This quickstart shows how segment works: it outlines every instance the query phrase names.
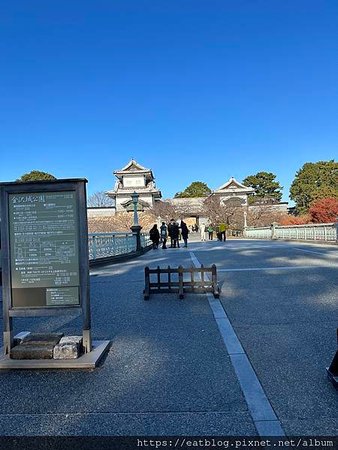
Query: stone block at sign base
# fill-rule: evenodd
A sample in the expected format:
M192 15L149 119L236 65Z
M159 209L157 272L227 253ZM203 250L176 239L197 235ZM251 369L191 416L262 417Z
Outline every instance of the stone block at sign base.
M71 344L58 344L54 347L53 354L53 358L58 360L69 359L76 359L78 358L80 354L78 345L70 343Z
M34 345L26 344L21 344L12 348L10 352L10 358L13 359L23 360L28 359L53 359L53 353L54 345L46 344L40 346L33 344Z
M29 331L23 331L14 336L13 341L14 346L21 344L24 340L26 338L27 338L30 333Z
M76 359L82 354L83 348L82 346L83 338L82 336L63 336L60 341L54 348L53 357L55 359Z
M65 336L61 338L59 343L60 345L65 344L74 344L81 348L82 346L83 337L81 336Z
M24 338L22 344L20 345L27 345L25 344L42 346L45 345L53 345L53 346L59 343L60 339L62 338L64 334L62 333L31 333L26 337Z

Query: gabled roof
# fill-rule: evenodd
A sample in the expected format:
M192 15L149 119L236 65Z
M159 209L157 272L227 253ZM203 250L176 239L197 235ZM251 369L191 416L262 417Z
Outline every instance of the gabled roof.
M144 209L148 209L152 206L150 204L140 199L139 199L137 203L137 210L139 211L143 211ZM128 200L120 204L128 211L133 211L134 209L134 205L132 200Z
M133 159L131 159L126 166L125 166L121 169L114 172L114 173L125 172L145 171L147 171L148 172L152 170L146 168L142 166Z
M214 191L216 192L229 190L233 192L235 191L240 192L238 191L254 192L254 189L250 187L246 186L239 182L233 177L231 177L228 181L217 189Z
M151 169L146 168L142 166L133 159L131 159L126 166L119 170L117 170L113 172L116 177L121 180L122 177L135 174L139 175L143 175L149 181L154 181L154 176Z

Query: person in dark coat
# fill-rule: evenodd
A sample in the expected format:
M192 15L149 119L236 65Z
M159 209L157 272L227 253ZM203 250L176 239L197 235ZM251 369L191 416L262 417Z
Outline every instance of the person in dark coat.
M154 224L154 225L151 229L149 233L150 239L152 241L153 245L153 249L157 249L159 244L160 236L159 231L157 227L157 224Z
M178 224L172 218L168 226L168 234L171 240L171 244L170 247L172 248L176 248L176 243L178 248L179 248L179 228Z
M185 222L182 219L180 226L181 230L181 234L184 242L184 247L187 247L187 243L188 239L189 230Z
M172 249L173 245L172 230L174 222L174 219L171 219L168 225L168 236L169 236L171 241L170 246Z
M160 228L160 234L162 245L162 249L167 249L166 245L168 234L168 228L164 221L162 224Z
M176 248L176 245L179 249L179 227L177 223L175 222L174 221L171 225L170 231L171 243L171 247Z

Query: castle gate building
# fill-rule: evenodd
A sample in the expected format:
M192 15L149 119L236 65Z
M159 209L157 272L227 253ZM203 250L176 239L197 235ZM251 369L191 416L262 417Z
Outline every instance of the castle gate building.
M225 205L234 206L248 206L248 195L253 193L254 189L250 187L244 185L239 182L232 176L227 182L214 191L212 192L211 196L217 196L220 198L220 202Z
M117 180L116 180L114 189L105 193L115 201L116 212L127 211L133 211L133 206L131 196L133 192L139 193L138 210L143 211L153 207L155 202L162 197L161 191L156 188L153 174L151 169L148 169L142 166L132 159L126 166L119 170L113 172Z

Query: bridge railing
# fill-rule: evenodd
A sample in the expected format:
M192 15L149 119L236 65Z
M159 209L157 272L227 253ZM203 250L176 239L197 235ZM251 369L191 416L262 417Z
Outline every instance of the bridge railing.
M93 260L128 254L136 251L137 245L136 233L111 232L113 233L90 233L88 236L89 260ZM141 247L146 248L150 242L149 235L142 233L141 236Z
M334 242L338 242L338 223L313 224L295 225L282 226L274 224L270 227L259 227L255 228L249 227L245 229L244 234L245 237L259 239L275 239L298 240L315 241Z
M148 233L141 233L141 246L142 248L146 248L151 245L152 245L152 240L151 242L150 237Z
M272 235L272 232L271 227L258 227L256 228L252 227L244 229L244 234L243 232L244 237L246 237L256 239L271 239Z

